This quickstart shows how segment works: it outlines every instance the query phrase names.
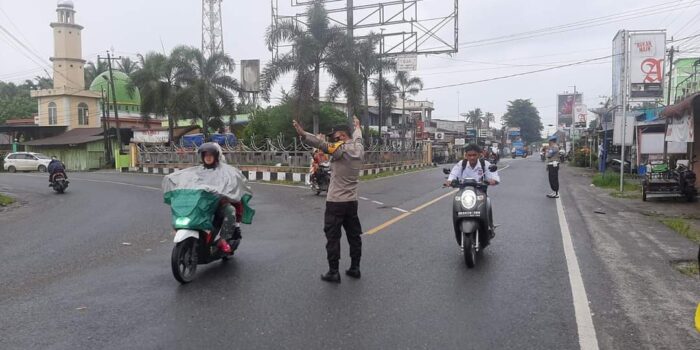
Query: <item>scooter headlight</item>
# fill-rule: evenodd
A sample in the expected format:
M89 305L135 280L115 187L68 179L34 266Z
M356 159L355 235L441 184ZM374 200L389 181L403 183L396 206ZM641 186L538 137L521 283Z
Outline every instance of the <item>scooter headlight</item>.
M461 203L464 208L468 210L473 209L476 205L477 201L477 197L475 192L471 190L466 190L462 193L461 198Z

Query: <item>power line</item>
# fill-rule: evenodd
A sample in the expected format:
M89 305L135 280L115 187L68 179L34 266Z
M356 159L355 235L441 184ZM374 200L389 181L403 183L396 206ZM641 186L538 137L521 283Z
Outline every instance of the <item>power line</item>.
M590 62L597 61L613 57L615 55L609 55L607 56L599 57L585 60L563 65L536 70L490 78L478 80L440 86L423 88L422 91L440 89L444 88L475 84L480 83L493 81L522 76L563 68L572 66L579 65Z
M630 11L623 12L616 14L589 19L556 26L542 28L534 30L495 37L473 41L460 43L460 48L470 48L497 44L534 38L540 36L556 34L571 31L589 28L611 23L643 17L671 11L694 7L698 6L697 0L690 3L679 6L675 1L646 7Z

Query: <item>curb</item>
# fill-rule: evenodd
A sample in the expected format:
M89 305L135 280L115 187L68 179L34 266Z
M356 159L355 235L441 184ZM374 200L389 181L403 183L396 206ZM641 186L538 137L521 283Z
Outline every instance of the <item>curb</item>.
M306 173L282 172L254 171L243 170L242 173L247 178L252 181L281 181L305 183L309 180L310 174ZM152 174L167 175L179 170L179 168L147 167L121 167L120 172ZM370 175L390 171L397 171L415 169L425 166L425 164L413 164L409 165L364 169L360 172L360 176Z

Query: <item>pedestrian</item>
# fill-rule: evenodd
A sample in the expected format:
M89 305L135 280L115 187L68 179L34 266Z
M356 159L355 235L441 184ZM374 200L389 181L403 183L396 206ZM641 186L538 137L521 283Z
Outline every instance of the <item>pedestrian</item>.
M362 243L361 238L362 230L358 214L358 196L357 191L360 171L363 165L364 150L362 140L362 135L359 120L354 116L354 132L345 124L339 125L333 128L329 134L332 142L327 142L312 134L305 131L297 121L293 121L293 125L305 144L317 148L330 155L331 178L327 194L324 221L324 231L327 239L326 248L329 271L321 276L322 281L341 283L339 271L341 228L343 226L350 248L351 265L345 274L353 278L361 278L360 265Z
M557 144L557 136L552 136L548 139L549 143L546 155L547 161L547 169L549 181L550 186L553 192L547 195L548 198L559 198L559 180L558 175L560 162L558 161L559 153L559 147Z

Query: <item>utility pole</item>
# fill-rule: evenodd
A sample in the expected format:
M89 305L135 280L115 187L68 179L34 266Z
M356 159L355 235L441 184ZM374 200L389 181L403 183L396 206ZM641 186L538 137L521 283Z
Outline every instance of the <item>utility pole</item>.
M667 106L671 105L672 79L674 62L673 60L675 52L679 51L672 45L669 51L669 68L668 81L667 102ZM665 132L667 131L669 122L669 118L665 118L664 141L664 148L663 161L665 164L668 160L668 144L665 139Z
M354 11L353 0L347 0L346 8L347 24L347 34L349 38L350 42L353 46L353 50L355 48L354 35ZM349 96L346 96L346 104L348 124L352 127L354 125L353 120L354 110L353 112L352 108L354 104L350 100ZM355 60L353 54L351 63L355 72L359 72L359 65Z
M385 28L380 28L381 35L380 38L380 44L379 67L379 102L378 100L379 108L379 130L380 146L383 145L384 140L383 139L382 130L383 108L383 60L384 40L383 33Z
M626 135L627 116L629 100L630 76L630 36L625 33L625 52L627 53L625 56L625 68L624 70L625 74L624 79L623 98L622 129L620 174L620 192L624 192L624 169L625 161Z
M112 60L118 60L123 57L111 57L110 51L107 51L107 58L105 58L98 56L98 60L106 60L108 64L109 75L110 77L110 85L112 93L114 112L117 134L118 145L119 147L115 156L117 156L121 154L122 143L121 138L120 124L118 114L118 108L116 96L116 92L114 82L112 66Z
M101 90L101 101L102 115L103 123L102 121L103 129L104 140L105 154L105 158L107 164L111 163L111 149L108 137L108 129L106 115L105 104L104 87Z

